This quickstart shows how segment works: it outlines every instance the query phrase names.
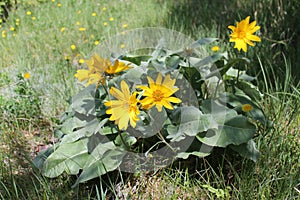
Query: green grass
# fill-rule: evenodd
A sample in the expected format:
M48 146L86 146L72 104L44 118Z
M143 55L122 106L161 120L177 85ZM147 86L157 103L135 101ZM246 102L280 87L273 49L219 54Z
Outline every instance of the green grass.
M170 199L214 199L218 198L243 199L300 199L300 179L299 174L300 164L300 128L299 103L300 89L299 80L294 72L297 60L294 53L282 48L273 48L270 52L271 40L266 40L256 46L259 50L251 49L249 53L258 65L253 71L259 78L258 85L265 93L263 102L266 113L273 122L273 129L260 131L255 140L262 155L256 164L217 150L214 155L203 159L192 158L189 162L179 161L168 168L155 173L134 175L128 174L113 174L81 185L73 191L70 186L74 183L75 177L62 176L56 179L47 179L32 167L31 158L39 149L54 143L53 132L59 117L68 105L68 101L79 88L73 76L77 69L83 67L78 60L88 58L96 46L95 41L103 42L107 38L124 31L140 27L168 27L196 38L201 37L221 37L221 50L228 50L234 53L226 41L228 30L224 31L228 25L248 14L253 16L260 4L249 4L239 1L240 13L232 14L233 5L229 4L221 4L218 0L211 5L204 1L199 5L192 7L179 1L150 1L146 0L136 1L131 0L117 1L42 1L26 0L10 13L6 23L1 24L0 32L5 31L6 38L0 38L0 72L0 121L1 138L0 143L0 199L100 199L101 195L114 196L126 195L133 199L153 199L157 198ZM258 23L267 27L268 14L259 13ZM272 29L268 29L268 37L278 41L274 28L276 24L272 24ZM23 74L30 71L31 79L19 81L18 74ZM33 92L29 94L15 89L23 87ZM279 15L277 22L285 21L288 16ZM221 9L232 15L225 19ZM273 0L271 5L280 5L280 0ZM283 8L290 10L296 9L298 5ZM79 31L79 27L85 27L86 31ZM76 49L72 50L70 45L76 45ZM281 60L272 60L274 56ZM27 87L19 84L25 82ZM17 27L16 19L20 20ZM27 10L32 15L26 15ZM94 11L97 16L91 16ZM248 6L250 14L246 12ZM9 30L12 26L16 30ZM201 10L196 12L200 5ZM215 9L215 15L211 10ZM114 20L110 21L111 16Z

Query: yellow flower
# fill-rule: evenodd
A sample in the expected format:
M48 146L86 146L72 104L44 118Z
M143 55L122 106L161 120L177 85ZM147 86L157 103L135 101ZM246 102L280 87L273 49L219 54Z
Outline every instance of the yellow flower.
M105 79L104 74L106 73L112 75L128 69L131 67L129 66L124 63L117 60L114 62L114 66L110 61L110 60L102 58L98 55L94 54L90 60L85 60L86 63L89 69L87 70L85 69L77 70L77 72L74 76L81 82L87 80L86 86L96 83L98 84L101 83L103 84Z
M125 48L125 44L122 44L121 43L120 48L124 49L122 48Z
M65 31L65 27L62 27L60 31L63 32Z
M242 105L242 111L247 112L251 111L253 108L253 106L249 104L246 104Z
M71 57L67 55L64 57L66 61L70 61Z
M30 78L30 74L31 73L27 72L23 74L23 78L28 79Z
M240 52L241 48L244 52L247 52L247 44L251 46L254 46L254 43L251 41L260 42L261 40L258 36L254 35L253 35L256 31L260 29L260 26L256 26L256 21L254 21L249 24L250 16L249 16L240 22L237 22L236 27L231 25L227 27L232 30L232 33L230 35L231 38L230 38L229 42L235 42L235 44L234 48L237 48Z
M77 14L81 14L81 12L83 11L79 10L78 9Z
M36 20L36 16L35 18L33 15L32 20Z
M81 31L85 31L87 29L83 27L81 27L77 30Z
M4 30L2 30L2 38L5 38L6 36L6 31Z
M109 24L106 22L104 22L103 25L106 26Z
M120 130L126 130L128 127L128 122L130 122L130 124L133 128L136 126L136 122L139 120L138 116L140 113L139 109L137 105L138 101L136 98L137 93L130 94L130 92L129 88L127 84L123 79L121 82L121 91L113 86L110 90L110 94L119 100L112 100L104 103L106 107L110 107L110 108L106 110L106 113L111 115L109 119L111 121L115 121L115 124L117 124Z
M75 45L71 45L71 49L74 50L76 49L76 46Z
M15 28L11 26L10 29L10 31L14 31L15 29Z
M97 45L100 43L97 39L95 42L94 40L94 44Z
M80 24L79 20L78 22L77 20L76 25L79 26Z
M157 110L161 113L163 105L166 108L173 110L174 109L170 102L175 103L180 103L181 101L180 99L175 97L171 97L175 92L179 90L177 87L174 87L176 80L172 80L169 73L165 78L163 82L162 80L162 76L159 72L155 83L151 77L147 77L149 83L149 87L145 86L137 86L137 88L144 90L143 96L145 96L145 98L140 101L144 109L149 109L156 105Z
M108 9L105 7L102 8L103 12L104 11Z
M92 14L93 18L94 17L97 15L94 11Z
M128 26L128 24L123 24L122 26L123 28L127 28Z
M114 21L114 19L115 18L111 17L110 16L109 21Z
M128 69L131 67L127 64L128 65L124 64L126 63L120 62L117 60L116 59L113 66L110 64L105 71L106 73L111 74L115 74Z
M27 15L31 15L32 14L31 11L27 11L26 13Z
M86 61L83 59L79 59L79 63L82 64Z
M210 49L215 52L220 50L221 49L217 46L214 46Z
M57 7L61 7L62 5L63 4L59 3L58 2Z

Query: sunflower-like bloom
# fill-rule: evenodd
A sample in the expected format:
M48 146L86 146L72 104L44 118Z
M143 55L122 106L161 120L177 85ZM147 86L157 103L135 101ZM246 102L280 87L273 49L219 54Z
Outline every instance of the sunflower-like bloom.
M237 48L240 52L241 48L244 52L247 52L247 44L251 46L254 46L254 43L251 41L260 42L261 40L258 36L254 35L253 35L256 31L260 29L260 26L256 26L256 21L249 23L250 17L250 15L243 20L239 22L237 22L236 27L231 25L227 27L232 30L232 33L230 35L231 38L230 38L229 42L235 42L235 44L234 48Z
M105 71L106 73L111 75L114 74L115 74L128 69L131 68L129 65L122 62L120 62L117 60L115 60L114 65L111 65L111 63Z
M153 107L155 105L158 111L161 112L163 106L166 108L173 110L174 109L171 103L179 103L182 101L178 98L170 96L180 89L174 86L176 81L175 79L171 79L169 73L165 78L163 82L162 80L162 76L159 72L155 83L151 77L147 77L149 85L149 87L145 86L137 86L137 88L144 90L143 96L145 96L145 98L141 100L140 101L144 109L149 109Z
M77 72L74 76L81 82L87 80L86 86L97 83L97 84L102 83L103 85L104 79L105 81L104 74L105 70L107 69L110 63L110 61L102 58L99 55L95 54L94 54L91 59L92 60L86 60L86 63L88 67L88 69L83 69L77 70Z
M109 120L114 121L118 126L120 130L126 130L128 127L128 123L130 120L130 124L133 128L136 126L136 122L139 120L138 116L140 113L137 103L138 103L138 99L136 97L137 93L130 94L129 88L127 84L123 79L121 82L121 91L113 86L110 90L110 94L119 100L112 100L104 103L105 105L106 106L111 108L107 109L106 113L111 115L109 119Z
M86 60L86 63L88 67L88 69L83 69L77 70L77 72L74 76L81 82L87 80L86 86L97 83L97 84L102 83L103 85L105 78L104 74L106 73L112 75L128 69L130 68L130 66L116 60L113 66L110 60L102 58L98 55L94 54L91 59L92 60Z

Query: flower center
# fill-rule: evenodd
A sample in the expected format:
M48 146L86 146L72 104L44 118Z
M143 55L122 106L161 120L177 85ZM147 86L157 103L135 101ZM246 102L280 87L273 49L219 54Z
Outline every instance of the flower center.
M161 101L163 98L163 93L159 90L155 90L153 93L153 97L156 102Z
M240 39L244 39L246 36L246 32L242 30L238 30L238 38Z

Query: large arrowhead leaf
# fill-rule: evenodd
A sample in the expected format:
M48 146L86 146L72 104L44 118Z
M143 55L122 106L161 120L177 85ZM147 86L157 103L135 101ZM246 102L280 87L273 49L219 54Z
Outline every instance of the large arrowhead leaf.
M100 123L99 121L96 117L95 119L89 122L83 127L78 130L66 135L61 139L61 143L71 143L75 141L84 137L88 137L95 133L97 133L99 129L101 129L103 126L108 120L107 118L103 120Z
M68 143L60 145L47 159L44 164L43 173L46 176L51 178L56 177L63 173L64 171L68 173L69 174L78 174L80 169L82 169L85 164L88 157L88 151L87 147L88 139L84 139L73 143Z
M260 153L256 148L255 143L252 139L245 143L241 144L236 146L237 145L230 145L230 148L237 152L242 156L249 159L253 160L255 162L257 161L260 155Z
M68 108L67 112L72 112L72 110L74 110L82 114L88 115L89 114L95 115L95 100L96 88L95 84L94 84L87 87L82 90L77 94L74 96L73 96L69 109Z
M134 128L129 127L127 131L131 134L138 137L142 137L147 138L152 136L160 132L163 127L163 125L167 119L167 114L164 108L161 112L158 112L156 107L154 107L150 109L148 113L149 122L151 122L147 125L143 125L142 122L143 121L139 121L136 127Z
M169 135L166 137L172 140L170 141L178 141L182 140L186 136L195 136L200 132L206 131L209 129L213 128L217 128L218 126L215 122L211 117L210 115L203 115L201 111L197 108L192 106L187 106L189 107L182 107L178 109L176 113L179 113L176 115L180 115L180 117L172 116L175 118L180 118L180 120L178 123L178 131L177 128L173 129L171 125L168 129Z
M197 135L197 139L205 144L212 146L225 147L231 144L238 145L245 143L252 139L256 131L256 126L249 122L247 118L243 116L239 115L227 121L226 121L224 125L220 125L218 129L216 130L210 130L205 133L202 133Z
M100 176L116 169L122 162L122 160L126 152L121 148L116 147L112 141L103 144L99 144L93 151L90 155L84 167L82 172L78 178L76 182L72 187L74 187L80 183L84 182L89 180Z

